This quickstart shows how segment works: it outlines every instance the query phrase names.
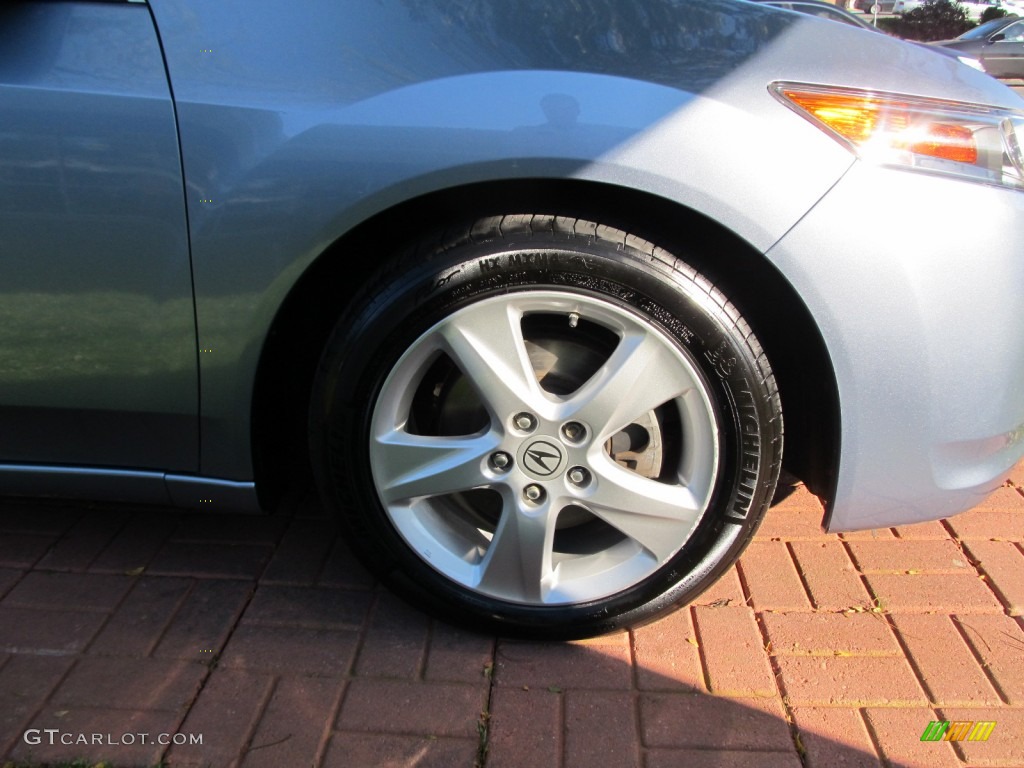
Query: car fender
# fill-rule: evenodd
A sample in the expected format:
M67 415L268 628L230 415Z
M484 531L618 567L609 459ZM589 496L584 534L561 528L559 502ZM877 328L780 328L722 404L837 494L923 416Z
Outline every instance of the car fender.
M701 41L669 40L661 53L646 42L632 49L610 31L592 32L594 51L564 35L544 50L523 50L535 40L489 38L476 18L439 29L436 16L415 17L412 2L316 4L298 14L281 2L203 4L189 0L156 0L151 4L160 30L176 104L186 181L201 368L202 473L237 480L251 478L248 433L253 382L266 334L288 292L313 261L360 222L411 198L462 185L527 178L584 180L631 188L665 198L713 219L763 252L821 197L853 162L848 152L777 105L766 88L750 89L742 65L795 23L785 13L718 0L699 13L712 13L721 56L709 61ZM354 15L371 15L379 38L353 34ZM686 16L667 4L660 10ZM306 51L297 62L291 51Z

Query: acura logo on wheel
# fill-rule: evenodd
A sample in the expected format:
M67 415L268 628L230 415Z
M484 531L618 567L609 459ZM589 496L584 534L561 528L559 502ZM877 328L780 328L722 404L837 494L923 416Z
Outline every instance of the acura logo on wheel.
M559 468L563 460L563 456L560 449L552 443L544 440L538 440L528 445L522 457L522 461L526 469L535 475L545 477L553 475Z

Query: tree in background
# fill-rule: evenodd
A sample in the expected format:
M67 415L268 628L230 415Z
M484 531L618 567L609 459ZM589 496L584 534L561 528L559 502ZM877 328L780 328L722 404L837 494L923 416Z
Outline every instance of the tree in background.
M916 8L893 20L886 25L889 31L905 39L920 41L946 40L956 37L976 25L968 18L966 10L960 5L949 0L926 0L925 4Z
M981 16L979 24L983 24L991 20L1009 15L1009 12L1004 8L997 6L992 6L985 9Z

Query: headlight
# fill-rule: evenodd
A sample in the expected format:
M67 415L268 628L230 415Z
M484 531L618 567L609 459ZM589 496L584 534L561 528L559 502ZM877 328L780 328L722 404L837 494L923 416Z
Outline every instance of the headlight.
M770 87L777 98L848 147L865 161L949 175L1024 190L1024 111L935 99L824 86L777 82Z

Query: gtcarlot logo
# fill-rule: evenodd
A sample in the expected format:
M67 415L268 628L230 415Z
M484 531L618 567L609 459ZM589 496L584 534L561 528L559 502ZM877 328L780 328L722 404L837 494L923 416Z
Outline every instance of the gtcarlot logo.
M114 734L110 733L78 733L63 731L59 729L27 729L23 735L24 743L31 745L90 745L113 746L144 744L175 745L203 745L203 734L167 733L151 734L147 732Z
M996 721L930 721L920 739L922 741L987 741L996 725Z

